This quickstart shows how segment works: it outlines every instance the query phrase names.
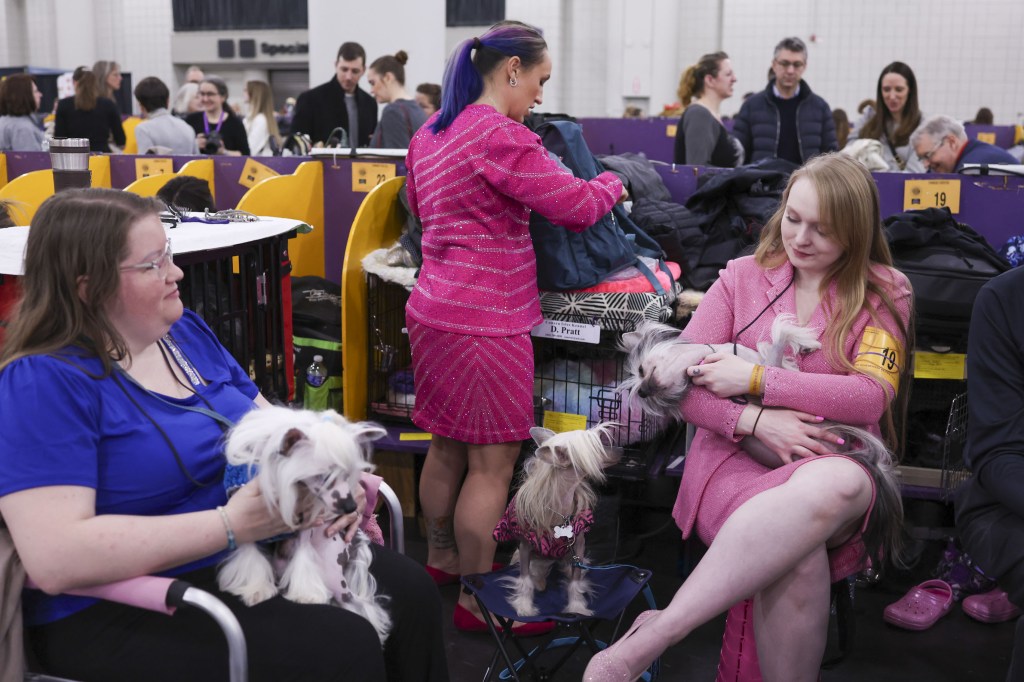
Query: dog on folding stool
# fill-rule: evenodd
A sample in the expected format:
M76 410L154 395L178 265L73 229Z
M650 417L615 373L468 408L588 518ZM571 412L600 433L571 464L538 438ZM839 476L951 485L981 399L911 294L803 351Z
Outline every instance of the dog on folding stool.
M359 477L373 468L368 459L369 443L386 434L382 427L368 422L350 422L332 410L321 412L274 407L250 411L229 433L226 448L228 464L224 479L229 490L256 475L268 508L296 532L264 543L246 543L239 546L218 569L218 584L222 590L237 595L250 607L272 597L280 591L285 598L300 603L333 604L364 617L374 626L383 644L392 624L385 606L387 598L378 594L376 582L369 570L372 560L369 537L360 529L349 544L340 534L326 538L322 527L302 528L312 519L321 518L328 522L358 509L357 499L363 493Z
M524 464L521 484L494 532L495 541L518 541L518 550L512 561L520 564L519 576L507 576L501 581L513 592L509 602L520 616L534 616L539 613L534 600L535 592L546 589L549 573L557 563L567 578L567 602L564 612L588 616L593 614L586 602L592 587L579 563L585 561L585 535L593 523L592 508L597 498L593 485L605 482L604 470L620 458L606 443L618 424L603 423L590 429L558 433L536 426L530 431L538 447L536 453Z
M654 419L663 421L682 420L679 404L691 384L686 368L698 364L707 356L716 352L734 354L750 362L797 371L796 356L821 348L814 330L797 325L794 315L779 315L773 322L770 342L761 341L756 350L732 343L718 344L691 343L678 328L651 322L642 323L635 331L623 334L619 349L626 353L625 368L627 376L620 386L630 404ZM821 426L846 441L838 452L862 464L875 481L876 501L864 538L870 554L882 547L897 562L903 516L901 493L893 456L883 441L864 429L833 422L824 422ZM776 453L754 436L745 436L741 442L742 449L756 461L769 468L778 468L784 463Z

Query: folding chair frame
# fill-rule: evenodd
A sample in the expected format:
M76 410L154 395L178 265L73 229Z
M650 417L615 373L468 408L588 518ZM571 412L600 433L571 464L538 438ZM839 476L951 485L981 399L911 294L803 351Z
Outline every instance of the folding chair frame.
M463 585L474 595L497 646L483 676L484 682L492 680L501 659L507 667L499 672L498 679L521 681L520 670L525 667L530 679L542 682L549 680L585 644L593 655L610 645L595 638L591 629L601 622L612 619L604 617L592 617L569 613L544 614L546 618L555 621L557 629L574 629L576 633L565 637L552 638L528 651L512 629L515 618L494 613L484 602L479 592L483 585L483 575L469 575L462 578ZM593 570L612 568L632 568L649 605L654 608L653 594L648 584L651 575L650 571L633 567L606 566L602 567L586 567ZM536 659L547 652L560 647L566 648L551 666L539 666ZM624 607L614 619L615 624L610 641L614 642L618 637L625 613ZM650 682L656 679L661 663L656 660L641 679ZM521 658L515 662L507 645L510 641Z

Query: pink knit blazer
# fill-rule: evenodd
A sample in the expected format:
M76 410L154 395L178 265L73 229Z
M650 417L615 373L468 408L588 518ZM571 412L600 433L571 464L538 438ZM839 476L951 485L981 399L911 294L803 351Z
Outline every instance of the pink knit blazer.
M448 332L485 336L506 336L528 332L542 320L536 276L536 261L529 231L529 214L533 209L554 223L579 233L611 210L621 193L622 183L613 173L603 173L589 182L576 178L548 154L535 133L487 105L470 105L441 133L432 132L429 121L413 136L406 159L409 206L423 223L423 265L406 309L409 316L424 325Z
M758 266L752 255L730 261L701 302L683 333L689 341L704 343L727 343L735 340L742 345L756 348L757 342L770 340L771 325L777 316L784 313L796 314L795 287L791 287L745 332L737 338L737 333L755 318L772 300L786 289L794 274L789 262L767 271ZM865 375L841 373L829 364L824 349L797 357L798 371L766 367L763 400L765 406L788 407L879 433L879 422L887 405L894 397L890 388ZM743 405L716 396L706 389L694 385L680 405L684 419L698 428L688 455L673 515L685 538L691 533L710 477L729 456L746 456L739 446L740 437L734 433ZM869 304L877 307L878 322L872 323L867 312L859 314L844 345L845 356L853 362L866 325L881 327L903 341L898 325L874 296L868 295ZM911 287L905 276L896 270L875 264L875 272L891 284L888 291L905 325L908 321L911 302ZM823 343L827 320L823 307L819 305L808 322ZM720 527L725 519L708 520L710 525ZM835 297L837 287L833 282L827 294Z

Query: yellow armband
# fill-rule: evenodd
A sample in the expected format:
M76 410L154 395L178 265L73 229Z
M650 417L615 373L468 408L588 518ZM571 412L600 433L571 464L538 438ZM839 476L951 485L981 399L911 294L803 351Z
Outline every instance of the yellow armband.
M889 384L893 389L894 393L898 392L900 374L904 358L904 353L902 345L893 335L883 329L867 326L864 332L853 364L858 371Z

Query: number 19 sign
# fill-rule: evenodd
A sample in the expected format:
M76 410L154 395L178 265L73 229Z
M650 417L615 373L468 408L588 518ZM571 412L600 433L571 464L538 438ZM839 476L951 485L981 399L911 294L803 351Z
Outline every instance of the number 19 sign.
M918 210L928 208L937 208L948 207L953 214L959 213L960 205L960 180L947 180L906 180L904 186L904 210Z

